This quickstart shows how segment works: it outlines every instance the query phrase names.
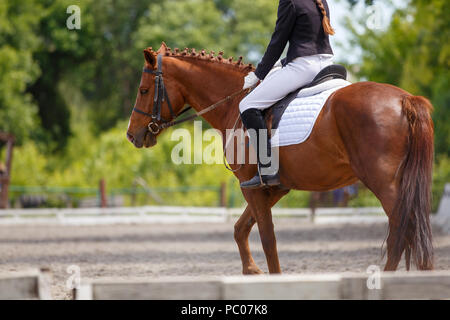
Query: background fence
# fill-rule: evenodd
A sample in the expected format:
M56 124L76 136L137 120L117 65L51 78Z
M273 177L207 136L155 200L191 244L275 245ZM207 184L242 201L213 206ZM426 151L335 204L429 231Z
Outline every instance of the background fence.
M113 188L107 189L101 181L98 188L88 187L58 187L36 186L10 186L9 190L10 194L10 206L14 208L65 207L111 207L134 206L141 204L156 204L160 205L174 203L174 195L188 195L192 193L205 192L211 194L217 199L215 205L220 206L232 206L234 202L232 197L226 199L226 185L217 186L161 187L151 188L147 186L136 186L128 188Z
M112 207L156 205L199 206L241 207L245 202L239 188L238 182L234 179L216 185L158 187L150 187L144 179L137 178L130 188L108 188L104 179L100 180L98 187L74 187L26 186L10 185L9 190L9 208L37 208L52 207L63 208ZM358 184L328 192L292 192L277 204L281 207L307 207L311 208L320 207L348 207L350 199L367 197L368 191L365 187ZM378 200L373 201L356 201L354 207L379 206ZM369 197L374 198L370 193Z

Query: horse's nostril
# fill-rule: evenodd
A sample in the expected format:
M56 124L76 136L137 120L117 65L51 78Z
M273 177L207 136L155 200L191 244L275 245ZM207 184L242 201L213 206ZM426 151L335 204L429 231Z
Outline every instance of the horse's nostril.
M128 132L127 133L127 139L131 142L133 142L134 138L133 135Z

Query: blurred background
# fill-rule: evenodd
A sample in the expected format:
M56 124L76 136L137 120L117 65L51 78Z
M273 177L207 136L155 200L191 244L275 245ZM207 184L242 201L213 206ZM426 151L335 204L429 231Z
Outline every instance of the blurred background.
M172 128L159 138L157 146L151 149L136 149L126 139L127 122L134 103L144 61L141 50L150 46L158 48L163 40L172 48L192 48L226 52L224 56L243 57L246 62L257 63L263 54L275 25L278 0L81 0L30 0L26 1L2 0L0 4L0 187L4 191L9 184L9 193L3 204L12 207L75 207L98 206L103 200L109 206L167 205L214 206L238 207L244 203L236 179L221 165L175 165L171 160L171 149L178 142L170 140ZM329 0L332 24L337 33L332 42L337 62L347 66L353 82L367 80L394 84L416 95L425 95L434 104L435 140L436 149L433 191L433 211L437 208L446 181L450 181L450 42L449 1L445 0L365 0ZM320 206L379 206L379 201L363 186L359 184L352 187L324 194L311 195L307 192L293 192L278 203L279 207L309 207L312 201L320 201ZM69 5L78 5L81 10L81 29L69 30L66 26ZM185 124L185 128L193 130L192 124Z

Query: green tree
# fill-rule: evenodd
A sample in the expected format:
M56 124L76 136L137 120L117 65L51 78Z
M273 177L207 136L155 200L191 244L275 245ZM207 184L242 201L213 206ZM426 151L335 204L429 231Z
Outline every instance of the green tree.
M450 63L450 22L448 18L449 4L448 0L411 0L406 8L395 12L387 30L383 31L371 30L367 28L361 33L351 24L355 42L360 46L363 52L363 60L358 71L355 67L354 70L357 75L363 78L379 82L384 82L396 85L416 95L424 95L432 101L435 109L433 115L435 126L435 141L437 154L450 155L450 75L449 71Z
M35 35L39 40L39 46L33 51L33 57L42 72L37 80L29 86L28 90L32 95L39 108L39 114L44 134L38 139L50 147L49 150L62 149L66 144L71 133L70 122L70 109L65 97L65 92L60 91L60 84L64 77L74 77L73 72L79 72L79 65L91 59L97 48L93 39L96 32L93 23L93 17L89 13L88 9L92 2L89 0L85 0L78 4L81 10L82 24L80 30L69 30L65 24L69 16L66 11L73 1L67 0L41 0L42 9L39 23L35 31Z
M277 10L277 3L271 0L256 0L252 1L238 0L170 0L159 4L151 4L148 9L149 14L141 19L139 31L134 36L137 51L152 45L159 45L163 40L172 48L177 47L182 49L185 47L210 50L217 52L224 51L227 56L243 56L252 62L257 62L264 51L269 41L275 25ZM186 12L191 13L186 16Z
M33 59L32 54L33 50L38 46L39 42L33 33L40 19L40 5L35 1L28 1L25 3L19 3L16 1L2 1L0 4L0 131L8 132L15 135L18 143L22 143L24 139L36 133L39 127L36 105L33 103L31 95L25 92L27 86L34 81L39 76L40 72L38 65Z
M137 32L134 36L136 53L149 46L159 46L163 40L172 48L177 47L184 49L184 47L195 48L200 49L204 48L217 51L223 49L223 35L225 31L225 24L222 18L222 14L211 0L184 0L176 1L171 0L165 1L161 4L151 4L148 9L148 15L140 20L140 26ZM185 14L189 11L189 15Z
M95 49L88 61L80 66L76 75L76 82L88 102L86 106L89 114L89 118L92 123L91 127L97 134L114 126L119 119L123 119L129 116L139 82L142 64L142 47L136 52L134 35L142 18L150 14L148 10L149 3L158 4L163 0L144 1L140 0L104 0L91 2L86 7L85 14L93 20L94 31L89 42Z
M263 54L270 40L270 38L274 30L277 16L278 1L266 0L256 0L252 1L240 0L233 0L230 4L229 14L227 18L227 32L225 35L227 46L230 50L244 56L252 62L257 63Z

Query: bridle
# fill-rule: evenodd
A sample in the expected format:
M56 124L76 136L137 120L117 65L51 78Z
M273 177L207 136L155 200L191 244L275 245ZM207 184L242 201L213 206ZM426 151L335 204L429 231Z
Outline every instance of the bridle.
M189 106L182 111L176 116L174 112L164 83L162 67L162 59L163 57L160 53L157 58L157 71L148 68L144 68L143 72L155 75L155 92L153 102L153 109L152 114L146 112L134 107L133 111L144 115L152 119L148 125L148 129L151 133L156 134L162 129L162 125L161 125L154 121L162 121L164 125L172 120L167 120L162 118L161 114L162 104L166 99L170 114L172 119L174 119L183 113L188 111L191 107Z
M142 72L155 75L155 92L153 102L153 109L151 114L134 107L133 111L151 118L151 120L147 127L150 132L155 135L163 129L188 121L192 120L214 109L220 105L247 91L250 92L256 85L250 88L241 90L232 94L210 106L190 116L179 120L174 120L182 114L193 108L189 105L179 113L175 115L164 83L162 67L163 55L158 53L157 60L157 71L145 67ZM163 101L166 101L171 115L171 120L166 120L161 117L161 112Z

